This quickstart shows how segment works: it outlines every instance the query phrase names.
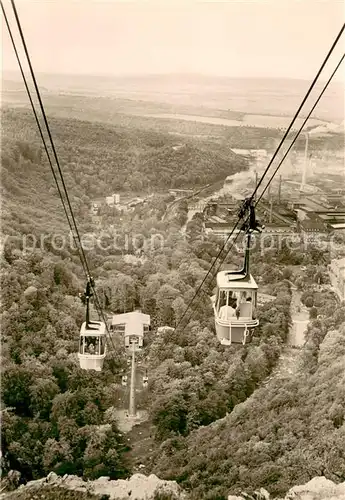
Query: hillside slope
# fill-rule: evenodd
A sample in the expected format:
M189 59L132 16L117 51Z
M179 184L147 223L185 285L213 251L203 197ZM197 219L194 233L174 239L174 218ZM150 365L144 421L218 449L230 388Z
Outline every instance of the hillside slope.
M319 349L316 367L310 373L312 347L302 353L305 363L301 371L288 377L273 379L269 384L258 389L249 399L235 407L232 413L218 423L197 430L185 439L172 440L169 447L165 445L159 452L153 472L167 479L175 479L184 487L192 490L193 498L225 498L227 490L239 495L241 491L252 491L260 487L267 488L273 495L283 495L292 485L307 481L316 475L325 475L336 482L345 480L345 430L343 385L345 345L345 329L344 324L339 331L332 331L327 334Z
M177 144L176 139L169 134L128 128L72 119L49 118L50 126L67 186L75 196L100 197L114 192L135 191L152 189L165 190L169 188L188 187L195 187L219 180L235 172L245 169L248 163L240 156L233 153L229 147L219 146L219 152L212 151L193 140L184 141L180 148L174 148ZM2 112L3 138L3 148L6 156L11 156L11 152L18 142L30 143L30 147L42 147L31 112L23 110L8 109ZM42 161L47 161L42 153Z
M215 336L209 296L214 283L207 285L195 308L197 320L180 332L157 335L154 327L146 337L150 360L149 399L157 437L149 467L159 478L174 479L189 491L191 500L226 500L228 494L266 488L274 495L283 495L293 485L321 474L336 482L345 480L344 405L342 383L345 346L344 314L338 304L324 292L315 303L322 320L312 321L300 371L257 389L274 367L287 336L289 318L290 284L279 276L277 261L283 264L297 256L283 248L275 255L253 255L256 275L269 283L277 299L260 310L260 324L252 345L241 348L220 346ZM2 464L4 473L19 471L23 481L40 478L52 471L62 476L73 474L92 480L106 475L114 479L128 478L132 473L125 458L130 445L107 411L118 404L117 391L126 362L122 338L118 338L114 349L109 350L102 373L92 373L80 370L77 357L79 328L84 317L84 310L77 296L83 285L78 257L67 250L63 255L45 248L35 252L24 252L19 245L6 248L2 259L1 284L2 363L4 372L1 383L2 413ZM66 169L66 182L83 221L83 209L95 195L113 190L126 179L123 191L133 187L140 173L157 189L167 189L171 180L193 179L202 182L230 169L225 150L206 152L193 142L175 151L173 139L163 135L68 120L53 119L52 124ZM194 224L191 242L182 238L178 221L170 225L154 215L148 217L144 207L138 220L126 219L126 230L150 236L152 231L159 231L164 238L163 248L149 248L142 263L129 263L113 249L90 252L91 267L104 309L111 314L138 307L150 314L153 325L176 325L220 247L215 240L204 241L201 224ZM28 114L20 111L7 113L3 184L3 232L21 238L32 231L56 232L65 221L55 189ZM300 263L308 265L322 256L310 250L307 255L299 254ZM302 284L311 290L316 274L310 267L310 280ZM238 157L229 155L233 160L233 168L238 168Z

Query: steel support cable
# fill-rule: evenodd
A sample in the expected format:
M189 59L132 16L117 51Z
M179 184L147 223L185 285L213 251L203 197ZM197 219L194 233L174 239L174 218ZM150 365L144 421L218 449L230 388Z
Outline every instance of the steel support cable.
M176 329L180 326L182 322L193 302L201 290L204 284L211 272L214 266L224 250L229 241L237 227L239 223L242 219L239 218L227 239L218 253L207 273L199 286L191 300L187 306L183 315L182 315L175 328ZM227 253L222 262L222 264L231 249L233 247L230 247ZM234 241L234 244L238 236L238 234ZM211 161L214 166L214 163L211 159Z
M227 239L218 253L201 283L197 289L194 295L186 308L184 313L177 324L175 328L177 329L181 324L183 320L195 299L199 293L204 284L206 280L210 274L218 259L219 259L227 244L237 227L241 219L238 219L238 220L235 225Z
M81 241L77 225L74 216L67 190L57 155L42 101L35 76L28 51L15 4L13 0L11 2L20 34L22 42L25 52L33 81L43 117L50 141L54 156L59 172L66 198L77 237L80 247L78 247L79 254L83 269L88 280L91 275L86 256ZM95 301L95 306L99 315L101 316L105 325L107 333L113 348L115 351L115 347L108 328L108 325L98 299L97 293L93 285L92 285ZM15 44L12 35L11 39L15 48ZM2 9L5 16L5 12L1 1ZM70 222L66 210L66 216L70 224ZM43 133L41 136L45 144ZM30 102L32 103L31 95L30 97ZM18 63L20 63L19 56L18 58ZM37 116L34 110L35 118ZM62 201L64 200L60 195ZM15 50L16 54L18 54L16 50ZM22 77L24 74L22 71ZM26 86L28 90L27 84Z
M177 329L181 325L183 320L191 306L194 301L201 290L208 277L209 277L213 268L223 252L225 250L226 246L234 233L241 219L238 219L234 227L220 250L215 258L208 271L191 300L186 308L184 313L175 327ZM240 232L238 232L235 238L223 259L220 264L216 270L212 275L212 279L219 270L225 259L239 236ZM186 324L188 324L192 316L191 316ZM195 313L192 311L192 315Z
M304 120L296 135L295 136L286 152L273 173L265 188L258 199L255 205L256 206L259 202L265 193L272 181L280 167L285 160L288 154L292 148L303 129L305 125L315 109L319 102L332 80L337 71L345 58L345 54L343 54L339 62L326 83L323 88L319 96L315 102L307 116Z
M264 178L277 155L280 149L287 137L294 123L316 84L319 77L324 68L328 61L334 49L343 33L345 28L345 24L344 23L341 29L332 45L327 54L322 64L309 88L299 107L294 116L289 126L285 132L283 137L280 142L274 154L264 172L258 184L255 189L253 194L250 200L252 201L254 199L255 195L263 181Z
M336 67L327 81L318 97L298 131L295 136L291 144L276 168L264 190L261 194L255 205L256 207L259 202L263 196L268 187L277 173L280 167L286 158L303 129L308 120L318 104L321 98L325 92L343 61L345 57L345 53L341 58ZM220 263L217 269L214 274L217 274L221 267L228 254L232 248L238 238L240 233L238 233L232 243L226 254ZM233 230L222 248L218 255L225 249L225 247L232 235L234 231ZM191 315L186 323L188 324L192 317L195 311L192 311ZM202 283L198 289L198 293L201 289ZM182 322L183 316L180 321L177 326ZM245 221L248 222L249 218ZM235 227L237 227L238 221ZM218 259L217 255L216 261ZM214 264L210 267L212 268Z
M283 143L290 131L294 122L303 106L310 94L318 78L333 50L344 30L345 25L344 24L328 54L319 71L311 85L307 93L293 119L290 125L286 131L275 153L266 169L257 186L251 198L251 200L254 198L255 194L262 182L266 174L272 163L279 151ZM223 250L238 224L240 220L239 218L234 228L211 267L200 286L192 300L188 306L184 314L180 320L177 326L180 324L191 304L194 300L200 289L210 273L211 270L218 258L220 254ZM24 47L27 54L28 60L30 65L30 69L32 70L24 39L23 38L21 29L18 17L13 0L11 0L12 5L16 16L17 21L21 34ZM39 94L36 82L32 74L34 80L35 86L38 93ZM54 155L56 155L55 149L52 143ZM46 123L49 135L50 135L48 124ZM39 96L41 107L42 107L41 100ZM80 242L79 234L77 232L79 240ZM63 177L62 179L63 185L64 185ZM74 216L73 218L74 224L75 224ZM59 171L60 173L60 168L58 164ZM67 196L68 196L67 191L65 191ZM46 118L44 114L45 122ZM70 206L70 204L68 198L68 202ZM71 209L72 217L73 213ZM231 247L230 248L227 253L230 251ZM41 111L44 113L44 110ZM75 226L77 231L76 224Z
M2 10L4 17L11 41L16 57L20 70L24 83L25 87L32 109L34 116L43 144L47 157L58 191L69 226L75 241L75 237L69 216L67 210L55 172L53 166L45 139L43 133L36 111L24 72L22 66L16 46L8 20L7 15L4 8L2 0L0 0Z
M13 10L16 20L21 39L28 63L30 70L31 75L37 96L46 128L52 149L53 153L60 177L65 195L66 199L68 205L80 248L89 277L91 276L83 247L82 246L81 240L74 216L72 208L65 183L59 161L51 133L44 107L31 62L31 60L26 43L19 18L15 4L14 0L11 0Z
M297 132L291 144L276 168L264 190L261 194L255 205L256 207L259 202L263 196L269 185L277 173L280 167L286 158L289 152L292 148L297 139L301 133L304 127L324 94L332 80L337 71L345 58L345 54L343 54L336 67L327 81L324 86L318 97L301 126ZM235 243L240 233L238 233L232 243L232 244L224 258L218 267L216 272L218 272L229 252ZM234 231L233 230L226 242L227 243ZM246 224L249 220L249 216L245 222ZM236 228L239 221L236 224L234 229ZM222 247L224 249L226 244Z
M230 234L211 265L209 269L198 288L197 289L191 300L187 306L183 314L177 324L175 328L176 330L180 326L190 307L199 293L217 261L219 259L227 244L237 227L240 221L240 218L236 223Z
M253 201L257 192L280 149L287 137L292 127L315 85L322 71L329 59L335 47L343 33L345 28L345 23L341 29L326 56L318 72L301 103L282 139L256 187L249 201ZM239 218L220 251L215 259L206 275L186 308L184 313L177 324L176 329L180 326L183 320L203 285L208 277L216 262L219 258L233 234L239 223L242 219ZM217 270L220 268L238 237L239 232L234 241L228 250L225 256ZM278 166L270 180L271 182L279 167ZM296 140L303 126L296 135L294 140ZM316 106L321 97L321 95L314 106ZM326 90L328 83L327 84L322 93ZM342 59L341 61L336 69L341 65ZM304 121L306 122L308 118ZM278 165L280 166L282 162Z

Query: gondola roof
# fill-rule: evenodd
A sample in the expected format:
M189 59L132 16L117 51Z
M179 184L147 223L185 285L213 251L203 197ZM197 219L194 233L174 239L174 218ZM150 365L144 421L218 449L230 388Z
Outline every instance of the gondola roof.
M86 322L83 323L80 331L80 335L83 336L95 336L106 335L106 330L104 322L96 321L89 326L93 328L86 328Z
M218 288L223 289L240 289L238 290L245 289L258 289L258 285L256 283L254 279L250 274L246 275L239 279L239 274L232 273L231 271L222 271L217 274L217 284Z

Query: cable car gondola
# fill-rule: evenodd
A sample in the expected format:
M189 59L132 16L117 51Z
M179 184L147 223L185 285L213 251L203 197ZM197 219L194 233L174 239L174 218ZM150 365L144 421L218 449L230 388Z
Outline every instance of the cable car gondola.
M263 227L256 221L254 208L254 204L249 200L245 200L240 216L243 217L249 208L250 213L249 222L244 224L241 229L247 233L247 241L245 255L244 265L241 270L233 271L222 271L217 274L217 282L216 295L212 297L212 300L215 318L215 325L217 337L222 345L241 344L245 345L250 340L253 329L260 324L255 312L257 301L257 294L258 286L249 271L249 257L251 233L254 231L261 231Z
M90 321L89 306L89 301L92 295L91 288L93 285L93 281L91 277L87 283L85 294L82 297L82 301L86 303L86 320L82 325L80 332L80 340L78 357L81 369L101 371L103 367L104 360L106 355L106 327L104 322L98 321Z

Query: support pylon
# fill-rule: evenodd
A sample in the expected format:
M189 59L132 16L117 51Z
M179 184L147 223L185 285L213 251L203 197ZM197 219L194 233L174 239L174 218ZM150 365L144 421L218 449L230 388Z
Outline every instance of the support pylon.
M129 407L129 416L131 417L135 417L136 415L135 394L135 381L136 375L135 354L135 344L133 341L132 346L132 357L131 378L130 392Z

